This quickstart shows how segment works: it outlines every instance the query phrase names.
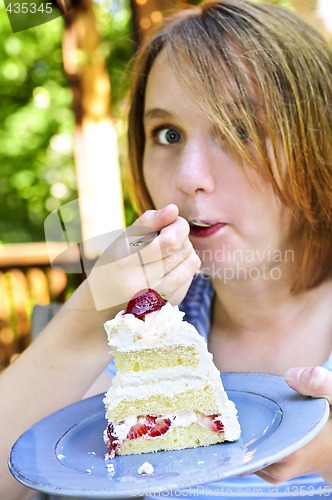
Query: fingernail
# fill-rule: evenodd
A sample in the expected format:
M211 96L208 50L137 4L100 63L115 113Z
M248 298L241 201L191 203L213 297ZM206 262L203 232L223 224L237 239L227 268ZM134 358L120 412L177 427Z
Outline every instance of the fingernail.
M319 388L325 383L326 379L326 372L324 368L319 366L313 368L310 383L311 381L311 386L314 390Z
M169 205L165 206L164 208L160 209L156 212L156 216L160 216L164 214L167 210L169 206Z
M290 383L297 383L299 380L305 368L292 368L288 370L285 375L286 381Z

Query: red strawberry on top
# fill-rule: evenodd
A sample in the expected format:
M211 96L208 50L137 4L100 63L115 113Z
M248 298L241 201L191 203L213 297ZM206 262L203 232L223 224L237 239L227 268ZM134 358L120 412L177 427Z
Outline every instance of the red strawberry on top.
M144 319L145 315L151 312L159 310L165 305L167 301L161 297L161 295L155 290L150 288L143 291L137 296L130 300L125 311L125 314L132 314L139 319Z

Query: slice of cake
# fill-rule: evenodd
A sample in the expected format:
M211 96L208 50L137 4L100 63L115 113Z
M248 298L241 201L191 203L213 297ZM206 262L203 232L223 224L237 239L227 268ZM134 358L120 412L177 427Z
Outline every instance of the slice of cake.
M225 441L236 441L240 435L240 428L234 403L229 400L223 387L219 372L213 362L205 341L194 326L183 320L184 313L165 300L155 290L149 289L129 302L126 310L118 313L114 319L105 323L105 328L118 371L104 399L108 424L104 434L104 439L109 451L105 458L112 458L116 454L120 455L137 454L165 450L172 450L204 446Z

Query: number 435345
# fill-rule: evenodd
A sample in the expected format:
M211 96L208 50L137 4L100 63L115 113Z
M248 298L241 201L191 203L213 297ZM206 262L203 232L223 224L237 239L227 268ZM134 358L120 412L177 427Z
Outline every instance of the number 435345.
M9 3L6 7L6 12L13 14L26 14L31 13L29 14L38 13L53 13L53 5L51 2L43 4L29 3L25 2L21 3L16 3Z

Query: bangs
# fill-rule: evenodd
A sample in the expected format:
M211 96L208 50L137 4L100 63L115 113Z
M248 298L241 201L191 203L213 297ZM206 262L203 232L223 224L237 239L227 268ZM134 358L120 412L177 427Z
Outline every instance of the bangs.
M169 65L177 75L180 83L186 91L195 101L201 111L213 124L224 149L236 160L239 166L248 165L270 180L274 179L276 166L281 162L270 162L267 147L267 136L273 135L275 119L265 104L255 65L245 49L233 39L233 18L227 23L227 17L222 16L222 24L214 15L209 16L209 12L203 10L202 15L189 17L174 25L165 42L164 47ZM274 153L277 157L279 148L276 141ZM282 172L278 172L277 177L280 178Z

